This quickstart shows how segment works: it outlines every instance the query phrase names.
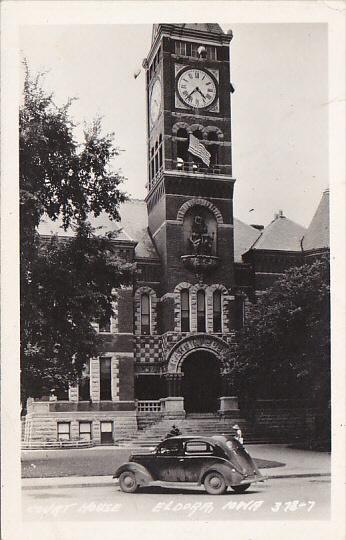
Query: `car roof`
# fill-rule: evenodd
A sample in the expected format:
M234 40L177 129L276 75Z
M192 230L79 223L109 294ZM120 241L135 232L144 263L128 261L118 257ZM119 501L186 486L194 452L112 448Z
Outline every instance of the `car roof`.
M183 441L194 440L199 440L215 444L216 443L222 442L226 442L228 440L233 439L235 438L228 434L220 434L213 436L207 436L201 435L195 434L197 435L183 435L173 436L166 439L160 443L168 441L177 440Z

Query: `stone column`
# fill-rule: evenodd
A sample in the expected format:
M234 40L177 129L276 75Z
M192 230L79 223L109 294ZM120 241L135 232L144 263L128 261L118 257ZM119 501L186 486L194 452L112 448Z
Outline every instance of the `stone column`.
M90 396L92 401L95 402L100 401L100 376L99 359L97 358L93 358L91 359L90 360Z
M184 398L180 395L181 391L181 383L180 385L181 378L181 374L168 373L170 374L166 374L167 388L167 397L163 399L164 403L164 416L171 419L180 418L185 418L184 402Z
M113 355L111 362L111 387L112 401L119 401L119 360L114 356Z
M79 400L79 390L78 385L74 386L69 386L69 392L68 390L69 400L71 402L78 402Z

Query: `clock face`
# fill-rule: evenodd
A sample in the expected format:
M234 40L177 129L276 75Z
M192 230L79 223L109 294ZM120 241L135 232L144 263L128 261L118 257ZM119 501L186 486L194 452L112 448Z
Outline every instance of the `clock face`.
M154 124L158 117L160 112L161 102L161 84L160 79L156 79L156 80L153 86L150 98L150 117L152 124L153 122Z
M178 76L177 84L177 88L180 99L189 106L198 109L208 107L213 103L217 96L217 86L214 77L206 71L199 69L195 69L191 68L184 71Z

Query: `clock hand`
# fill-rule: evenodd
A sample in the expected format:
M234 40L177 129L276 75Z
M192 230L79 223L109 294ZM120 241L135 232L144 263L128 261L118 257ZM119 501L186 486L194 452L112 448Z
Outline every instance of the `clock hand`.
M204 100L206 99L205 96L197 86L196 90L200 93Z
M198 90L197 86L187 97L188 98L197 90Z

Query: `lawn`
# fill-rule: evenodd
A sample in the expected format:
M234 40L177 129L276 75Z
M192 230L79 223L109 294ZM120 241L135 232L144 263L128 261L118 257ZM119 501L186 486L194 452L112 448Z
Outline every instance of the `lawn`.
M85 449L51 450L40 450L24 451L22 458L22 478L28 478L60 477L79 476L112 476L117 467L128 460L131 450L108 447L97 447ZM284 463L256 458L256 462L259 468L267 468L284 466Z

